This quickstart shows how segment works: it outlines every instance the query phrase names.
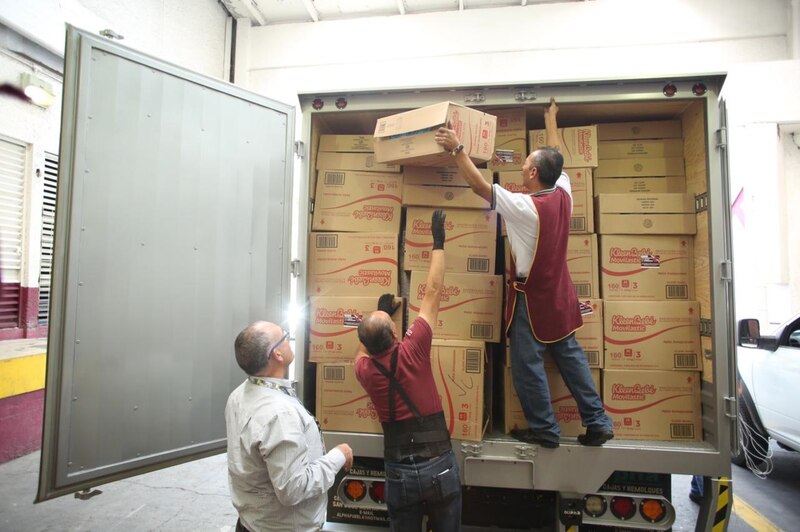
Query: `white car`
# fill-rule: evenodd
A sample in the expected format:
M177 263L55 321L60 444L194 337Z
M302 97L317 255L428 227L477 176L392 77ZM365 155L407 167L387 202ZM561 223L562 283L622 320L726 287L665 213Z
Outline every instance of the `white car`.
M746 465L748 455L757 463L766 461L769 437L774 439L780 447L800 452L800 313L775 330L771 335L762 335L758 320L748 319L739 321L737 348L739 381L737 387L738 407L742 430L742 450L731 460L738 465Z

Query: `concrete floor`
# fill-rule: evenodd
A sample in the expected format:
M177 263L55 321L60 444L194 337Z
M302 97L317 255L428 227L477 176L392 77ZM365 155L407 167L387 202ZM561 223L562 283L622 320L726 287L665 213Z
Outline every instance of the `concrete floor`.
M39 453L36 452L0 465L0 530L12 532L21 531L151 531L155 530L227 532L233 530L236 520L236 513L231 504L228 491L225 454L100 486L101 494L84 501L68 496L33 505L38 483ZM674 476L673 481L673 500L678 518L673 531L693 531L698 507L688 499L689 476ZM749 530L737 527L729 530Z

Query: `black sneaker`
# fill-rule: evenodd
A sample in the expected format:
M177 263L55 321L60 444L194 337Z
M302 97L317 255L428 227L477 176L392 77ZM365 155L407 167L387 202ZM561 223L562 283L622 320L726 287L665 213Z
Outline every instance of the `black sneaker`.
M587 429L586 433L582 434L577 437L579 444L586 446L600 446L609 440L613 439L614 435L613 431L599 430Z
M690 491L689 495L689 499L693 502L699 504L701 504L703 498L701 494L692 492Z
M551 449L559 447L559 442L547 439L539 435L529 428L523 429L519 428L510 430L510 435L516 439L525 443L536 444L546 448L551 448Z

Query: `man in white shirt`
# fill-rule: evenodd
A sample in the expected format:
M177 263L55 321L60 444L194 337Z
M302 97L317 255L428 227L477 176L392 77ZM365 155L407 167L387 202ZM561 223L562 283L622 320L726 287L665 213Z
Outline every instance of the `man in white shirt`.
M579 304L566 264L566 251L572 205L571 189L568 176L562 172L563 163L556 121L557 106L552 99L550 106L544 114L548 146L538 148L526 158L522 171L522 183L531 193L512 193L497 184L493 185L485 181L465 151L454 130L443 127L438 129L435 140L453 155L455 161L474 193L484 198L504 219L511 248L511 261L516 277L509 285L506 311L507 335L510 342L512 377L528 426L510 431L512 436L527 443L534 443L546 448L557 448L560 443L560 429L553 412L543 360L545 349L550 352L566 384L576 401L586 433L577 437L581 445L598 446L613 438L612 422L606 413L593 381L584 352L575 339L575 331L582 326Z
M349 471L353 458L350 446L342 443L327 453L316 421L295 395L293 383L286 379L288 368L294 359L288 333L273 323L258 320L243 330L235 339L235 353L238 364L249 377L229 395L225 411L229 481L232 501L239 514L236 531L318 531L326 521L327 491L331 488L340 469Z

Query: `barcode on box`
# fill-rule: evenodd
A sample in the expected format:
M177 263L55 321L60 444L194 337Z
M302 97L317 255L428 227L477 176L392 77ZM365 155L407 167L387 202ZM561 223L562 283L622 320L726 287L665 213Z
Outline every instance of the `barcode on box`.
M467 269L468 272L489 272L489 259L481 258L468 258L468 262Z
M324 373L323 377L325 381L345 381L345 366L336 366L326 366L324 369Z
M690 423L670 423L670 434L672 439L694 439L694 425Z
M677 369L682 369L689 368L693 369L697 368L697 355L694 353L687 353L683 354L674 354L674 367Z
M325 172L324 181L325 185L336 185L341 186L345 184L345 172Z
M688 285L666 285L666 299L688 299Z
M600 366L600 356L599 351L584 351L589 365L592 366Z
M324 235L320 234L316 236L316 249L323 249L338 248L338 235L334 234L326 234Z
M466 356L465 367L466 373L481 373L481 349L466 349Z
M574 283L575 290L578 297L582 297L591 298L592 296L591 292L592 292L590 283Z
M586 219L583 217L571 217L570 221L570 225L569 232L586 232Z
M470 333L470 338L491 339L493 334L493 326L489 324L471 324Z

